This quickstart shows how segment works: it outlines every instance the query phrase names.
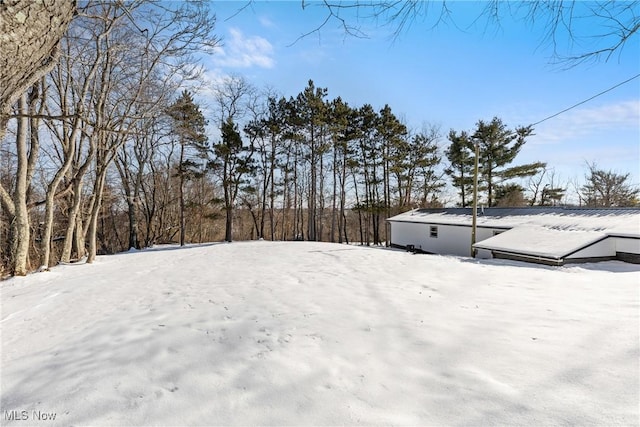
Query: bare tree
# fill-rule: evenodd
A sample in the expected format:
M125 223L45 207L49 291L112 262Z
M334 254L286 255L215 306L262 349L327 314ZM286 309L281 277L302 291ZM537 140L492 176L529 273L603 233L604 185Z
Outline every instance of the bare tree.
M88 262L93 260L97 251L96 236L102 197L109 168L123 144L132 140L132 133L138 129L137 122L159 114L165 104L159 101L168 98L179 83L196 77L197 62L192 55L197 51L210 51L218 41L212 34L215 20L203 3L178 3L168 6L145 1L131 3L92 2L83 7L77 30L78 36L92 40L94 45L88 55L90 64L98 64L91 87L90 107L82 117L94 164L93 190L88 209L89 213L88 226L80 233L76 232L76 236L86 235L89 247ZM90 74L80 71L80 84L85 83ZM74 179L80 186L83 176L78 174ZM87 62L79 61L75 65L81 69ZM65 249L70 246L67 238ZM78 74L73 68L71 74ZM70 218L70 228L74 218Z
M4 210L10 215L10 233L11 253L10 260L10 272L15 275L20 276L26 275L28 271L28 256L30 240L30 226L27 194L35 169L35 164L39 149L39 138L37 132L37 126L29 116L35 113L35 108L39 95L39 85L33 85L28 97L26 93L19 97L17 111L18 115L16 137L17 172L12 196L0 184L0 201Z
M529 206L539 205L540 206L555 206L564 198L567 190L567 185L562 183L554 168L549 168L545 166L535 175L528 178L527 185L530 195L528 202Z
M0 185L0 199L5 210L12 216L12 273L16 275L26 275L29 244L29 222L27 204L27 190L34 171L34 167L38 152L37 124L25 118L24 114L33 113L36 85L32 90L28 102L24 93L45 75L55 64L59 42L63 36L74 14L76 6L75 1L51 0L36 2L29 0L8 0L0 3L0 141L4 138L13 103L19 99L18 114L18 131L16 141L18 169L13 197L9 197L6 189ZM31 147L27 148L29 133L31 137Z
M214 88L215 110L215 123L220 128L226 121L230 119L241 125L251 106L259 96L256 87L251 84L246 78L240 75L231 75L226 77Z
M320 32L327 25L337 23L348 36L367 37L367 33L361 27L363 22L387 26L395 39L418 21L429 30L442 25L452 25L466 32L471 26L485 21L485 28L499 28L502 22L510 18L529 26L541 23L544 29L540 39L541 45L547 45L552 49L555 60L561 65L574 66L582 63L602 60L606 61L622 53L626 45L632 43L640 33L640 1L614 1L610 0L588 1L572 0L568 1L542 0L519 2L509 2L498 0L479 2L475 18L470 24L457 20L456 7L470 8L468 3L462 6L451 0L357 0L350 2L335 0L325 0L315 3L301 0L302 8L319 7L324 9L325 13L316 26L310 29L293 42ZM255 0L248 0L238 13L245 9Z

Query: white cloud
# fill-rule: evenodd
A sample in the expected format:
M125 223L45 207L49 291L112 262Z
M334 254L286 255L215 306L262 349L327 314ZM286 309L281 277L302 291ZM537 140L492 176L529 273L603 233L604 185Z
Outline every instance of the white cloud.
M591 106L580 106L536 126L534 130L535 135L529 139L519 158L521 162L543 161L563 172L566 177L581 179L584 175L587 162L594 162L604 169L610 169L620 173L631 173L631 182L638 182L638 157L640 153L638 143L640 139L640 100L626 100Z
M587 135L614 130L637 130L640 126L640 100L629 100L610 104L606 104L594 107L578 108L571 110L537 126L535 130L537 143L550 143L581 138Z
M269 18L268 17L263 15L258 18L261 25L266 28L275 28L276 26L274 22Z
M213 56L212 60L216 65L221 67L248 68L256 66L263 68L272 68L275 64L273 57L274 49L270 42L264 38L259 36L246 36L238 29L233 28L229 30L229 38L223 41L223 46L217 48Z

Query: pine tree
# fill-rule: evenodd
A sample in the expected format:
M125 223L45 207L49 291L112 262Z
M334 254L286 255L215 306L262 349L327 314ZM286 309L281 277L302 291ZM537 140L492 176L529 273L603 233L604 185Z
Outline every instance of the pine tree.
M553 187L546 185L541 191L540 202L540 206L555 206L562 200L565 195L565 189L560 187Z
M469 197L473 190L473 170L472 143L467 132L463 131L458 134L455 130L450 130L448 137L450 144L445 153L450 165L445 169L445 173L451 177L453 186L459 189L459 194L461 198L461 206L464 207L470 203Z
M308 228L307 233L308 239L314 241L319 239L320 216L318 212L318 206L321 202L323 176L322 163L323 155L329 150L329 145L324 138L326 132L328 109L325 99L328 89L315 87L313 80L308 80L308 85L296 98L293 106L295 110L294 122L297 126L305 152L305 158L309 165L309 186L307 200Z
M173 121L173 131L180 145L179 161L176 174L179 178L180 210L180 246L185 245L185 212L184 185L186 181L202 176L208 155L208 139L205 132L206 121L198 105L194 102L192 94L185 90L179 98L168 108L167 113Z
M640 202L638 198L640 193L640 189L627 182L631 174L619 174L615 172L600 169L595 164L588 164L588 174L586 178L586 183L581 189L580 194L581 202L591 207L620 207L637 206Z
M345 211L347 195L347 175L348 165L351 159L352 153L352 149L351 144L354 138L353 119L356 111L339 97L331 102L329 110L329 133L331 134L333 159L332 170L333 175L332 208L330 239L331 242L336 242L335 235L337 230L339 243L348 242L346 214Z
M495 206L502 207L522 207L528 205L524 195L524 189L521 185L513 183L508 183L503 185L497 185L495 188Z
M228 118L222 125L221 130L221 141L213 146L213 151L215 155L215 159L210 163L210 167L220 175L222 182L224 197L224 207L226 219L225 226L225 241L232 242L233 212L240 187L246 180L246 176L253 171L255 167L252 157L254 153L252 147L244 145L236 124L233 122L232 118Z
M441 163L441 156L437 142L440 136L437 128L434 128L417 134L412 138L410 146L414 164L416 169L416 181L420 206L425 207L438 207L442 205L437 198L445 184L442 179L442 174L437 172L436 167Z
M526 141L533 131L532 127L519 127L514 130L508 129L501 119L495 117L488 123L481 120L477 123L477 128L472 137L473 143L479 144L479 153L480 177L487 192L487 202L489 206L496 206L495 186L507 180L535 175L541 168L545 167L546 163L538 162L517 166L505 167L512 163Z
M386 105L380 110L379 119L377 126L381 141L383 176L383 204L386 211L386 217L391 216L390 210L391 206L391 174L392 176L391 166L394 148L405 143L408 132L406 127L395 115L391 110L390 105Z
M380 186L382 179L380 168L382 164L382 151L380 141L377 132L377 127L379 120L379 116L370 104L365 104L357 110L357 114L354 117L357 145L357 151L355 169L360 172L364 186L364 195L359 197L357 185L355 186L356 194L356 203L354 208L358 213L360 226L361 242L369 245L371 234L373 234L374 244L380 243L375 225L383 206L380 199Z
M410 138L403 138L392 147L391 154L390 171L395 177L398 193L398 203L397 208L401 211L415 204L413 197L417 196L416 201L420 206L425 207L435 200L444 184L434 169L440 164L441 158L438 152L438 147L437 143L438 135L437 129L432 129L427 132L421 132Z
M408 131L405 124L400 121L391 110L390 105L386 105L379 111L379 120L377 124L377 130L381 140L382 161L383 173L383 206L385 210L386 217L391 217L391 177L393 173L393 164L397 164L398 157L397 153L406 142ZM398 192L402 191L398 184ZM401 193L397 199L402 198Z

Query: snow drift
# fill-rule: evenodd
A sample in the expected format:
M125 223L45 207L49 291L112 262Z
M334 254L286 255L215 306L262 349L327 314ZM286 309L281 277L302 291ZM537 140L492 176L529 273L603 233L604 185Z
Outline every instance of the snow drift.
M556 268L493 260L477 261L463 258L413 255L399 251L332 244L250 242L186 247L166 247L99 258L94 265L56 267L50 272L12 279L1 284L1 424L14 425L548 425L635 425L639 424L640 280L638 266L613 262ZM39 413L56 419L38 420Z

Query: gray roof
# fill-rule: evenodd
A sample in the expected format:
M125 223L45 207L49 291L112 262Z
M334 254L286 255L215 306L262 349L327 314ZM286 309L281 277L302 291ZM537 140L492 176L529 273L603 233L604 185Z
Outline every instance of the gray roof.
M578 215L582 216L625 215L633 213L640 213L640 208L636 207L619 207L603 208L581 207L490 207L478 207L477 212L478 216L496 217L550 214ZM413 212L424 214L436 213L447 215L472 215L473 209L469 207L467 208L430 208L418 209Z

